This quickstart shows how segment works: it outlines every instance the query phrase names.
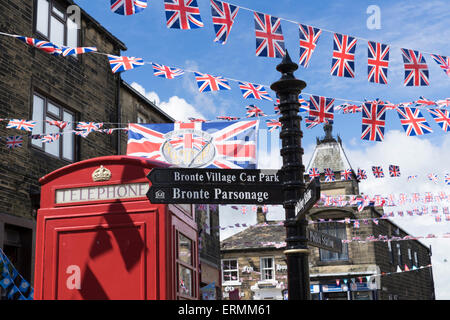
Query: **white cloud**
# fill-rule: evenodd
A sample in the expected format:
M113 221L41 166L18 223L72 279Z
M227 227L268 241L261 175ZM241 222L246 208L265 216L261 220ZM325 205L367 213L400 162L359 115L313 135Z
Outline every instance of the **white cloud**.
M205 118L203 114L196 110L196 108L190 104L184 99L177 96L170 97L168 101L160 101L158 94L152 91L147 92L145 88L138 83L134 82L130 85L148 99L153 102L161 109L172 117L176 120L183 121L188 121L188 117L201 118Z

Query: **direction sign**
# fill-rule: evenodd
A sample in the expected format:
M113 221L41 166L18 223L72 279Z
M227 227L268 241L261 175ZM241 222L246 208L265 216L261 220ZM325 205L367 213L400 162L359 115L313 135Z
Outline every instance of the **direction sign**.
M258 185L260 186L277 185L281 187L281 183L278 170L236 169L204 169L182 168L153 168L147 176L153 186L182 185L203 185L207 184L212 185Z
M151 203L157 203L184 204L188 203L213 204L269 204L273 205L278 204L282 204L284 200L283 191L278 185L249 185L245 186L237 185L205 185L182 185L176 184L171 186L152 185L148 191L147 196Z
M308 244L323 249L334 252L341 253L342 251L342 240L338 238L322 232L310 228L306 228L307 234Z
M296 216L297 220L301 219L307 211L311 209L316 202L320 199L320 181L318 178L314 178L307 186L302 198L297 201L295 208Z

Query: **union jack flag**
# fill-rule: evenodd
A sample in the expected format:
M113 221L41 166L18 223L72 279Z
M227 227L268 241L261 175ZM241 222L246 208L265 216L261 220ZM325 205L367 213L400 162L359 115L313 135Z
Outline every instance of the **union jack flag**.
M421 95L417 101L415 101L416 106L436 106L436 102L430 100L422 96Z
M364 103L362 106L362 132L361 139L373 141L384 141L385 115L386 107L375 103Z
M373 174L375 178L384 178L384 173L382 168L380 167L382 166L372 166L372 168Z
M437 174L431 173L427 175L427 176L429 180L434 182L435 183L439 182L438 181L438 177Z
M36 124L36 121L27 120L21 119L11 119L8 123L6 127L7 128L15 129L19 130L23 130L29 132L31 132Z
M305 118L305 122L307 130L308 129L310 129L320 124L321 123L315 120L311 120L307 118Z
M450 185L450 174L445 174L444 181L446 185Z
M96 52L98 48L94 47L77 47L73 48L73 47L62 46L61 51L62 49L62 56L65 57L69 55L76 55L91 52Z
M56 126L62 130L70 123L66 121L49 120L46 120L46 122L50 124L51 125L52 125Z
M252 117L266 116L266 114L259 108L253 105L248 105L250 106L246 106L247 112L246 110L247 118Z
M437 124L441 127L443 131L448 132L450 131L450 112L449 110L441 109L428 109L429 112L432 116Z
M389 45L368 41L368 81L374 83L387 84L387 79L389 59L389 52L390 48Z
M182 167L220 168L225 169L234 168L243 169L252 169L256 167L256 140L259 121L251 121L213 122L172 123L160 124L129 124L127 155L157 160Z
M273 17L267 14L262 13L254 12L255 29L256 43L256 56L272 57L272 58L276 57L280 58L284 56L285 54L284 38L282 33L281 22L280 18Z
M341 172L341 180L351 180L352 178L352 170L350 169L346 169L342 171Z
M173 79L184 74L184 71L178 68L171 67L155 63L152 63L152 64L154 71L154 76L161 77L169 79Z
M142 11L147 7L147 0L111 0L111 11L117 14L129 16Z
M332 124L334 117L334 109L333 109L335 98L328 98L320 96L311 95L310 97L309 120L315 121L321 123L328 123Z
M373 198L374 206L383 206L386 202L386 200L380 195L375 195Z
M279 106L275 106L274 109L275 114L280 114L280 111Z
M408 136L412 136L421 135L433 132L431 128L428 124L426 120L422 115L418 108L402 107L398 107L397 110L403 128Z
M450 98L445 98L447 99L437 100L436 103L439 107L450 107Z
M441 68L442 68L445 74L450 77L450 57L443 56L439 55L431 54L432 57L440 67Z
M199 89L200 92L214 91L223 90L231 90L231 88L227 80L220 76L214 76L197 72L194 72Z
M10 137L6 137L6 147L10 149L13 149L18 148L23 146L23 136L8 136Z
M88 138L87 137L90 133L92 131L74 131L73 133L76 135L80 136L84 138Z
M311 181L317 177L320 177L320 172L318 168L310 168L308 173L310 180Z
M245 99L253 98L256 99L261 100L263 99L272 101L272 99L263 85L259 85L246 82L239 82L239 86L241 90L242 94Z
M228 3L215 0L211 0L211 4L212 18L216 35L214 41L223 44L225 44L227 40L235 19L238 13L239 7Z
M362 107L346 102L334 108L337 110L342 110L344 114L355 113L361 112L362 111Z
M355 52L357 40L353 37L346 35L335 33L334 38L332 61L331 75L335 76L344 77L349 77L354 78L355 60Z
M395 206L395 196L393 194L389 194L387 198L387 206Z
M78 130L82 131L86 133L89 133L94 131L98 131L103 127L103 123L87 122L78 122L76 128L76 130Z
M407 180L410 181L415 179L419 176L415 175L411 175L413 176L409 176L408 175Z
M47 134L42 137L41 140L42 143L49 143L57 141L59 139L61 134L59 133L50 133L52 134Z
M443 214L449 214L449 208L447 207L442 207Z
M113 73L129 70L134 68L140 66L144 65L144 62L142 58L129 57L123 56L108 55L109 62Z
M216 117L218 120L222 120L233 121L241 119L238 117L223 116L218 116Z
M367 175L365 170L363 169L358 168L357 175L357 179L359 180L363 180L367 179Z
M115 129L104 129L102 130L98 130L101 132L105 133L109 135L111 135Z
M200 28L204 26L200 15L200 11L197 4L197 0L164 0L165 10L167 23L167 27L170 28L181 29L186 30L191 29Z
M307 25L299 24L300 46L300 56L299 65L300 65L306 68L308 67L311 57L317 45L318 40L322 32L322 29L312 27Z
M188 120L192 122L205 122L208 120L197 118L189 117Z
M300 94L299 96L299 101L300 105L299 112L309 112L309 102L304 99Z
M404 86L429 86L429 71L425 59L422 54L417 51L409 49L405 49L401 48L404 64L405 73Z
M411 197L411 203L420 202L420 194L418 193L413 193Z
M400 175L400 170L399 166L393 165L389 165L389 171L390 177L400 177L401 173Z
M26 43L27 44L39 49L49 54L57 56L61 54L62 52L60 47L50 42L22 36L14 36L18 39Z
M433 202L433 194L430 192L426 192L424 198L424 202L427 203Z
M275 119L268 119L267 121L266 119L266 123L269 128L269 132L273 132L275 129L280 128L281 128L281 122Z
M325 168L324 170L325 178L325 182L334 182L335 180L335 175L334 171L330 168Z

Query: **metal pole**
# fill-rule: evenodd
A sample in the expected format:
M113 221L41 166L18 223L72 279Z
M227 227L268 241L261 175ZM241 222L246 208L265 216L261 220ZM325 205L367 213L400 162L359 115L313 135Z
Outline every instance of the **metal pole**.
M283 184L285 216L286 238L286 242L287 246L285 251L288 269L287 273L288 279L288 300L310 300L310 288L307 239L306 231L307 221L303 218L297 221L296 217L295 206L296 203L304 193L305 185L303 176L305 169L302 161L303 149L301 146L301 139L303 136L300 126L301 118L298 114L299 110L299 105L298 97L302 89L306 88L306 84L303 80L296 79L293 73L299 67L291 59L286 49L286 53L282 61L276 68L283 76L271 85L271 89L276 92L280 100L279 106L281 115L280 120L282 127L280 134L280 138L282 141L282 147L280 153L283 159L283 165L281 169L281 173Z

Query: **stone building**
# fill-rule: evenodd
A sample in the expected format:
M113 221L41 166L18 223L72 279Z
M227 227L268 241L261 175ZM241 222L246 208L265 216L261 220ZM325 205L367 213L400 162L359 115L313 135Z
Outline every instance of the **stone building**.
M112 74L108 60L104 55L89 53L71 57L54 56L32 47L13 37L0 35L0 97L2 104L0 111L0 119L32 119L37 121L32 134L62 132L74 129L74 123L80 121L105 123L104 128L126 127L127 122L174 122L172 118L163 112L121 79L120 73ZM40 191L39 178L57 169L77 161L106 155L125 154L127 137L126 132L118 130L109 135L105 133L92 133L86 138L64 133L58 141L46 144L31 138L23 131L6 128L7 120L0 121L0 246L26 280L33 281L35 225L36 212L39 207ZM75 3L70 0L12 0L0 2L0 29L4 33L24 36L50 41L58 45L97 47L99 52L119 55L128 47L81 9L80 28L76 28L68 13L69 6ZM23 147L9 150L5 147L5 136L24 135ZM63 130L46 124L44 120L63 120L71 123Z
M340 207L318 206L312 208L307 215L310 222L309 228L313 228L344 240L342 252L337 253L310 246L309 262L310 270L311 298L319 300L365 300L369 299L384 300L406 299L419 300L435 299L431 263L431 249L418 240L398 241L371 241L367 242L347 241L354 239L367 239L370 235L377 239L379 235L386 236L389 240L393 237L406 237L407 233L388 219L377 219L383 216L383 207L367 206L361 212L354 206ZM283 299L283 290L287 288L286 265L282 245L287 235L282 221L267 221L261 209L257 213L257 224L221 241L223 291L225 296L238 288L242 299ZM335 139L331 133L331 126L325 126L326 137L317 140L317 145L306 169L317 168L321 173L321 193L329 196L346 195L360 195L355 173L350 180L340 181L340 172L352 168L346 156L339 137ZM325 182L323 173L325 168L331 168L336 174L336 182ZM348 223L341 223L346 219L362 221L357 229ZM412 271L397 273L398 269L404 270L406 265ZM376 218L378 223L371 223Z

